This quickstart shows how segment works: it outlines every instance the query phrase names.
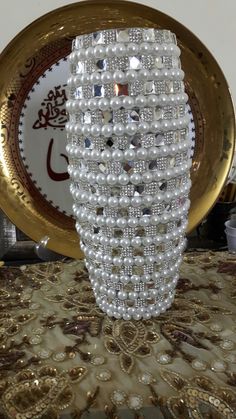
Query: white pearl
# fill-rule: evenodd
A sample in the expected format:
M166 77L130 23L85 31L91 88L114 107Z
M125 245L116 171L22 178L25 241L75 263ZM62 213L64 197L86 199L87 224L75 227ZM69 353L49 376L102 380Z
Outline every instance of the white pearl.
M130 200L128 196L122 196L121 198L120 196L119 203L121 207L126 207L130 206Z
M110 197L109 196L108 201L109 206L113 207L117 207L119 203L118 198L114 197Z
M122 300L128 299L127 298L127 292L121 291L119 291L118 294L118 298Z
M110 185L115 185L117 182L117 176L114 174L108 174L107 179L107 183Z
M135 105L139 107L142 107L146 105L146 97L142 95L140 95L136 97L135 100Z
M115 124L113 127L113 131L114 135L121 136L124 134L125 128L123 124L119 123Z
M130 82L134 81L137 77L137 72L134 70L128 70L126 73L126 77L128 82ZM140 72L139 73L140 75Z
M142 202L141 197L139 196L135 196L131 198L131 205L135 206L133 207L137 207L141 206Z
M107 200L106 196L102 195L101 194L98 198L98 204L103 207L104 206L108 205L107 204Z
M122 259L118 257L114 257L113 260L114 265L117 266L121 266L122 264Z
M129 161L134 160L135 158L135 151L132 149L128 149L124 151L124 158Z
M117 149L113 151L112 154L112 158L116 161L122 161L124 156L122 151L118 149Z
M125 126L125 131L128 135L132 135L133 136L137 131L137 125L134 123L130 123Z
M139 51L139 45L138 45L134 43L129 43L127 46L127 53L131 55L131 54L136 55Z
M100 45L96 45L98 46L95 46L93 52L95 57L99 59L104 57L105 55L105 50L104 46Z
M127 185L129 182L129 176L126 174L122 174L120 175L119 175L118 179L120 184L123 185Z
M131 318L130 314L126 313L123 314L123 319L126 320L131 320Z
M121 228L124 228L127 224L127 222L125 218L118 218L116 221L117 226Z
M137 248L138 248L140 247L142 242L140 237L133 237L131 240L131 245Z
M123 247L129 247L130 245L130 240L128 238L124 237L125 238L121 238L120 241L120 246Z
M138 293L133 291L131 292L129 292L129 299L134 300L138 298Z
M109 108L110 102L107 98L102 98L100 99L99 99L98 103L98 107L102 110L107 110Z
M147 158L148 154L146 149L144 148L140 148L138 149L136 155L137 153L137 158L141 160L145 160Z
M101 129L101 134L106 137L111 137L113 131L112 124L105 124L107 125L103 125Z
M117 239L113 237L111 238L110 239L110 243L109 243L111 247L118 247L119 242L118 239Z
M138 224L138 222L136 218L128 218L127 222L129 227L136 227Z
M113 97L112 99L111 97L110 104L111 108L115 110L120 108L121 106L121 99L118 97Z
M147 80L150 75L149 71L145 69L141 69L139 72L139 76L140 80Z
M124 108L127 109L132 109L132 108L134 105L134 99L131 97L127 96L123 98L123 102L122 103Z
M142 42L140 45L140 48L142 51L147 53L152 51L152 45L150 43L146 42Z
M96 175L96 182L100 185L104 185L106 182L106 176L104 174L100 173L101 174Z
M144 172L142 175L142 179L144 183L148 183L152 182L153 178L153 176L151 172Z
M132 266L133 264L133 259L131 257L128 257L124 258L123 262L125 266Z
M143 266L144 262L144 258L142 256L139 256L135 257L135 264L138 266Z
M147 122L143 121L141 122L140 122L138 126L138 131L139 129L140 133L145 133L149 131L149 124Z
M113 73L113 78L115 82L122 83L124 80L125 76L123 72L124 71L120 71L118 70Z
M104 162L107 162L111 160L111 152L109 150L105 150L101 153L101 157Z
M134 173L130 176L130 180L133 184L138 185L140 184L142 180L142 176L138 173Z
M120 276L120 281L125 284L127 284L129 281L129 276L125 275L121 275L123 276Z
M126 48L124 44L116 44L114 47L114 51L115 55L119 56L123 56L126 52Z
M158 105L158 97L155 95L149 95L147 99L147 105L153 107Z
M100 78L101 80L100 73L96 72L94 73L92 73L90 77L90 81L92 84L96 84L100 83Z
M91 126L91 135L95 137L98 137L100 134L100 126L95 124Z
M104 83L111 83L113 78L111 73L107 71L106 71L102 73L101 76L101 82Z

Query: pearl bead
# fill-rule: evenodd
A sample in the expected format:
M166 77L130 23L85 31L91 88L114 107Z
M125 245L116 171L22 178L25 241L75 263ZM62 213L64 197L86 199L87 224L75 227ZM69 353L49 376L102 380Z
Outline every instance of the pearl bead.
M153 176L151 172L146 172L142 174L142 179L144 183L148 183L152 182L153 178Z
M100 45L96 45L98 46L95 46L93 52L95 57L99 59L104 57L105 55L105 50L104 46Z
M110 72L106 71L102 73L101 74L101 82L104 83L111 83L113 79L112 74Z
M95 124L96 125L92 125L91 128L91 135L95 137L98 137L100 134L100 126Z
M123 196L119 199L119 203L121 207L126 207L130 206L130 201L129 197L125 196Z
M113 73L113 78L115 82L122 83L124 80L125 76L123 72L124 71L120 71L118 70Z
M141 175L137 173L133 173L130 177L130 180L133 184L138 185L141 183L142 179Z
M130 123L125 126L125 130L128 135L132 135L133 136L137 131L137 125L134 123Z
M123 124L119 123L115 124L113 127L113 131L114 135L121 136L124 134L125 128Z
M139 46L137 44L133 43L129 43L127 46L127 53L131 55L131 54L134 55L138 53L139 51Z
M104 162L107 162L111 160L111 152L109 150L105 150L101 153L101 157Z
M122 151L118 149L117 149L113 151L112 154L112 158L116 161L122 161L124 156Z
M128 96L123 98L123 102L122 103L124 108L127 109L132 109L132 108L134 105L134 99L131 97Z
M121 174L120 176L119 174L118 180L121 185L127 185L129 182L129 176L125 174Z
M128 238L124 237L125 238L121 238L120 241L120 246L126 248L124 247L129 247L130 245L130 240Z
M135 158L135 151L132 149L128 149L124 151L124 158L129 161L134 160Z
M146 159L148 155L147 150L144 148L139 148L137 151L137 158L141 160L146 160Z
M101 134L106 137L110 137L111 136L113 131L112 124L105 124L107 125L103 125L101 129Z
M124 228L126 226L127 222L125 218L118 218L116 221L117 226L120 228Z
M108 174L107 179L108 186L109 185L115 185L117 182L117 176L114 174Z
M136 97L135 100L135 105L139 107L144 107L146 104L146 97L142 95L140 95Z
M137 292L131 291L133 292L129 292L129 298L132 300L134 300L138 298L138 296Z
M128 82L130 82L134 81L137 77L137 72L134 70L128 70L126 73L126 77ZM140 76L140 71L139 74Z
M135 196L131 198L131 205L135 207L137 207L141 206L142 202L142 201L140 196Z
M113 97L112 99L111 97L110 104L111 108L115 110L120 108L121 106L121 99L118 97Z
M108 99L106 98L101 98L98 102L98 107L102 110L107 110L109 107L110 103Z

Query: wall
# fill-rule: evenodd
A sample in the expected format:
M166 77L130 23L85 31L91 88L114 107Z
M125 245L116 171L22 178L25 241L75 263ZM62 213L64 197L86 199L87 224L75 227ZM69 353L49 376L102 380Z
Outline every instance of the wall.
M135 1L157 9L171 16L186 26L196 35L197 35L213 54L221 67L227 79L235 103L236 101L236 87L235 66L236 62L235 47L236 36L235 31L236 1L234 0L154 0L137 0ZM0 11L0 26L1 30L0 45L0 52L14 36L27 25L37 18L51 10L56 8L73 2L74 1L62 0L1 0Z

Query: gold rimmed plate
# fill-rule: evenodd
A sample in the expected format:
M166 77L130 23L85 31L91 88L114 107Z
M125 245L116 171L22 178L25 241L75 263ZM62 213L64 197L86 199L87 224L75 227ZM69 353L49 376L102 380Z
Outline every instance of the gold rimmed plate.
M67 77L67 63L66 58L71 49L71 41L77 35L107 28L124 27L151 27L163 29L169 29L175 33L181 50L182 67L186 75L185 79L195 132L195 148L191 174L192 184L188 231L192 230L203 218L215 202L226 180L233 156L235 129L233 106L226 81L221 70L213 57L203 44L185 27L170 17L152 8L126 1L109 1L93 0L73 4L54 10L35 21L17 35L0 56L0 113L1 129L0 152L0 205L12 222L34 240L38 241L47 235L50 239L47 246L58 253L77 258L82 257L71 211L71 199L68 186L69 182L66 170L67 158L65 151L65 138L64 127L66 119L65 106L65 85Z

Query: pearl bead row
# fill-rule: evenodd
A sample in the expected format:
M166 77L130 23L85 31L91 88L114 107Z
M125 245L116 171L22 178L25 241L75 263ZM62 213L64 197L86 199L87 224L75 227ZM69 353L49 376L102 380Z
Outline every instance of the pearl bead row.
M152 317L158 317L160 314L165 312L171 305L174 299L175 291L169 293L169 295L164 301L160 301L155 304L149 305L142 307L129 307L127 308L123 306L118 306L118 307L108 303L106 298L101 297L98 292L94 292L96 299L98 305L101 309L104 312L110 317L115 317L116 319L131 320L131 319L138 320L144 319L145 320L149 319Z
M103 59L107 57L116 57L131 56L139 54L150 54L158 56L159 55L179 57L180 55L180 50L178 46L174 44L166 44L148 43L144 42L139 44L133 43L122 43L110 44L106 46L99 45L92 47L92 46L85 49L81 48L72 52L68 57L70 64L77 64L79 60L90 59Z
M183 234L187 226L187 220L182 219L181 222L182 222L181 226L174 229L170 232L159 236L135 237L131 239L127 238L116 238L114 237L110 238L103 235L93 234L88 230L83 228L77 221L76 224L76 229L79 235L86 240L90 240L95 245L111 246L113 248L121 247L124 248L131 246L135 248L139 248L142 246L147 246L153 244L159 245L163 243L167 243L170 240L178 238L179 236Z
M76 195L76 201L83 204L88 203L95 208L97 206L102 207L107 206L113 208L126 208L132 206L137 208L143 206L149 206L155 203L159 203L163 201L168 202L172 200L173 198L180 197L188 192L191 185L191 181L189 179L186 184L172 192L171 191L159 193L154 195L147 194L142 196L135 196L130 198L127 196L116 197L114 196L108 197L104 195L97 196L97 195L81 190L81 191L78 197Z
M114 109L114 110L122 108L129 109L136 107L142 108L147 106L151 107L184 104L188 101L188 94L184 93L172 94L167 95L165 94L157 95L151 94L146 96L142 95L139 95L135 97L129 96L120 96L109 98L99 98L68 100L66 104L66 109L72 114L80 110L85 111L89 109L92 110L97 110L99 109L105 111L105 110Z
M139 148L127 149L123 151L118 149L111 151L107 149L100 151L96 149L91 150L91 149L79 147L74 145L67 145L66 150L69 156L79 159L83 159L87 161L109 162L110 161L122 161L145 160L153 160L161 156L172 156L180 151L184 151L190 148L193 142L189 139L178 143L170 145L165 145L158 147L153 146L147 149L142 147Z
M154 216L149 216L145 215L139 218L133 217L128 218L122 217L118 218L108 217L100 215L96 215L92 214L87 211L86 207L73 206L73 210L74 214L79 222L85 222L92 223L98 226L107 226L112 228L116 228L134 227L140 226L144 227L150 225L158 225L160 222L165 224L178 218L187 212L189 208L189 199L185 204L177 210L173 211L170 213L165 213L160 216L152 215Z
M156 133L159 131L167 132L165 131L187 128L190 121L189 115L185 115L184 117L170 120L154 121L150 123L144 121L140 123L131 123L125 124L121 123L109 124L105 124L101 126L98 124L91 125L87 124L81 124L70 122L66 123L66 131L72 134L89 136L98 137L102 135L107 138L113 135L118 136L122 136L126 134L132 136L138 133Z
M103 265L99 268L88 261L86 263L86 267L90 275L96 279L98 279L101 281L109 281L109 287L111 282L115 284L114 285L118 283L127 284L131 283L135 285L141 282L145 284L154 284L158 283L158 286L162 278L165 282L166 279L174 275L179 268L179 267L182 262L182 256L172 260L172 264L170 268L165 270L165 269L159 272L154 272L153 274L137 275L130 275L132 276L127 275L109 274L105 271Z
M77 181L88 183L91 185L99 184L97 185L107 185L114 186L121 185L123 186L129 183L136 185L138 185L141 183L147 184L159 180L157 181L169 179L173 177L177 177L186 173L190 169L191 165L191 158L188 161L179 166L178 166L161 171L159 170L152 171L154 172L149 171L142 173L133 173L130 175L124 173L120 175L110 174L97 173L81 171L73 165L68 165L68 172L71 178ZM74 198L77 198L78 194L80 194L80 190L79 190L71 184L71 192ZM119 160L114 158L115 162Z
M131 69L126 71L118 70L113 72L107 71L101 72L97 71L92 73L85 73L73 75L67 80L67 87L71 89L82 86L94 84L95 85L110 83L114 82L116 83L125 84L133 81L137 79L142 80L148 81L161 80L178 80L182 81L184 77L184 72L180 69L176 69L165 69L159 70L155 69L149 70L145 69L137 70L133 70Z
M86 257L95 261L99 263L112 264L115 266L143 266L145 264L156 263L171 259L173 257L179 256L186 246L186 239L183 239L178 246L174 249L168 252L162 253L155 255L143 257L144 256L128 257L123 258L113 257L107 254L103 254L97 251L95 251L83 244L83 242L80 243L81 250L83 251ZM119 263L119 259L121 259L121 265Z
M112 288L108 288L105 286L100 284L99 281L95 280L91 281L93 289L98 292L99 292L100 295L106 296L110 299L118 298L122 301L127 300L148 299L152 300L153 298L157 298L170 291L173 290L176 284L176 280L175 277L167 284L163 285L159 287L159 289L156 288L150 289L143 291L129 291L129 292L124 290L120 291L116 291L116 290Z

